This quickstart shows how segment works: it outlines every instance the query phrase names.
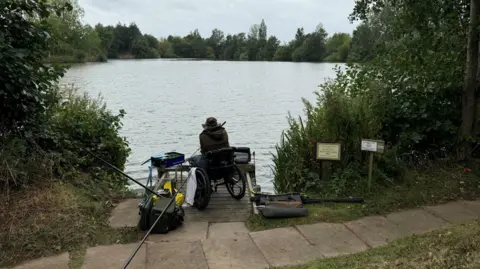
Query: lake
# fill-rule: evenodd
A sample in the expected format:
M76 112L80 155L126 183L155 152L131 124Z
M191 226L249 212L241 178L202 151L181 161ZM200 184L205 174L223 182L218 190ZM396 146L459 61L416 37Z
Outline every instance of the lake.
M199 148L199 134L202 130L201 125L207 117L215 116L222 124L225 120L231 146L247 146L256 152L257 183L262 186L262 191L273 192L271 165L272 161L271 153L275 152L275 146L280 140L282 131L288 127L287 118L289 111L293 116L304 115L301 97L315 102L314 91L328 78L333 78L335 64L323 63L319 64L307 63L253 62L142 60L113 60L106 63L92 63L72 66L63 79L61 84L72 84L94 97L101 93L109 108L114 112L123 109L127 112L121 134L127 137L132 151L125 170L134 177L147 177L146 166L139 165L153 154L160 152L175 151L183 153L188 157Z

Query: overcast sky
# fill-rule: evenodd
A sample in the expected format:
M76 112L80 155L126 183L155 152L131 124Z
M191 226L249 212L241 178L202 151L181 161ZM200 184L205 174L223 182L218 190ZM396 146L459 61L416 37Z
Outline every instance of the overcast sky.
M353 9L355 0L79 0L80 5L84 8L85 12L84 22L91 24L101 23L106 24L126 23L135 22L143 33L151 34L159 38L166 37L170 34L184 36L196 28L205 37L210 36L212 29L218 28L227 34L232 33L247 32L252 24L259 23L264 18L268 28L268 35L276 35L281 41L288 41L293 39L297 28L304 27L306 32L311 32L321 22L329 33L340 32L352 32L357 23L351 24L347 18Z

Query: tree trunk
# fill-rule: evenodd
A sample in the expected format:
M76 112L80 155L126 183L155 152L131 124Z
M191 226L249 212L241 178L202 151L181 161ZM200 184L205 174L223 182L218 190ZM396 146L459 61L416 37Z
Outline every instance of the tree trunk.
M475 112L475 117L473 129L473 135L477 137L480 133L480 40L479 38L478 55L478 63L476 79L476 91Z
M478 34L479 8L479 0L471 0L470 13L470 21L468 38L467 51L466 69L463 92L462 95L462 122L460 132L462 143L460 149L458 158L462 160L468 158L471 153L471 143L469 141L472 136L473 127L475 118L475 98L476 80L478 68L478 42L479 38Z

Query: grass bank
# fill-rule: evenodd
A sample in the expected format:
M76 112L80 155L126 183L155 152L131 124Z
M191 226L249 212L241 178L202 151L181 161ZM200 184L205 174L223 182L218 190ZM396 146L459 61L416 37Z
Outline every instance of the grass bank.
M311 262L306 264L288 267L284 267L284 269L341 269L345 268L354 269L388 269L392 268L401 269L407 269L434 268L438 269L449 268L480 268L480 221L472 221L466 223L452 226L438 230L419 236L414 236L397 240L383 247L373 249L357 254L344 256Z
M23 261L56 254L69 251L72 259L71 268L75 268L81 261L84 252L87 247L102 244L127 243L139 240L142 235L136 228L124 229L114 229L109 227L108 223L109 213L116 203L132 195L131 193L120 191L113 191L104 183L95 181L87 176L78 178L76 183L66 183L59 181L46 183L42 185L30 186L22 190L12 191L7 195L0 196L0 239L0 267L13 266Z
M437 163L428 169L416 170L411 170L405 175L405 179L400 183L391 183L373 186L370 194L364 195L360 194L364 191L352 189L351 196L364 198L365 204L305 205L309 210L309 214L307 217L286 219L266 219L259 215L250 217L247 223L248 228L253 231L257 231L301 224L308 224L322 222L340 222L352 220L371 215L380 215L403 209L407 209L422 206L439 204L454 200L464 199L470 200L480 196L480 169L475 169L469 173L465 173L462 167L458 165ZM322 193L310 194L311 197L324 198L332 198L332 195L326 190Z

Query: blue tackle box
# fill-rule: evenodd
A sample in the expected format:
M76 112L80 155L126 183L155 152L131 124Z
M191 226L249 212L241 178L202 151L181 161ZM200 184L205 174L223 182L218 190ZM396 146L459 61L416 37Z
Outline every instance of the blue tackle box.
M179 165L185 162L185 155L181 153L175 152L168 152L166 153L162 153L156 154L151 156L151 162L152 166L157 167L163 167L168 168L174 166Z

